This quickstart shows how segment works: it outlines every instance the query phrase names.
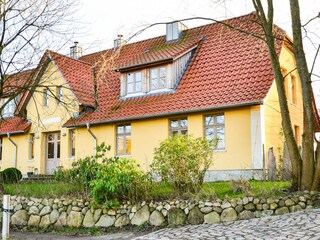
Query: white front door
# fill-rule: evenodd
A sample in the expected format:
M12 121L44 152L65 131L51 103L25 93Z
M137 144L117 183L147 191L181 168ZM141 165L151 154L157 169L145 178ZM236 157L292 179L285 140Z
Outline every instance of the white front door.
M47 134L47 138L46 140L47 142L46 147L46 174L50 175L54 174L54 172L60 165L60 133L51 133Z

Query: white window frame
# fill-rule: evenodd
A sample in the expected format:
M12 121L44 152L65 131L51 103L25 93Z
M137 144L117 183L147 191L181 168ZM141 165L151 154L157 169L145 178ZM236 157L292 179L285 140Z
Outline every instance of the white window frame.
M57 89L57 98L58 104L61 104L63 100L63 91L62 86L58 86Z
M4 99L3 105L4 104L6 104L2 110L2 117L6 118L8 117L12 117L14 116L15 106L15 100L13 99L12 98L9 102L9 98L8 98Z
M69 149L70 147L69 153L69 157L71 158L75 158L76 147L75 146L75 129L70 129L69 134Z
M29 160L32 160L30 161L34 160L34 151L35 147L34 144L35 138L35 134L31 133L33 134L30 134L29 145Z
M142 92L143 76L143 71L136 71L132 72L126 73L126 93L129 94L139 93ZM132 87L133 90L129 92L129 85L132 82L128 83L130 82L128 80L131 75L133 76ZM140 74L141 76L140 81L137 81L137 74ZM140 89L137 88L137 83L140 83Z
M49 89L45 89L43 93L43 105L44 107L48 107L49 105Z
M214 150L224 150L226 149L225 132L225 115L223 114L213 114L209 115L205 115L204 118L204 136L209 140L213 140L218 138L218 128L223 128L223 133L224 138L222 139L218 139L218 142ZM207 131L209 129L213 130L212 131L213 137L208 138ZM207 120L205 120L209 117L213 118L213 123L207 124ZM217 119L219 118L217 117L223 117L223 123L219 123ZM223 146L221 148L218 144L222 142L223 142Z
M158 67L150 68L149 71L149 81L150 91L158 90L163 89L167 89L168 79L168 70L166 66L160 66ZM165 71L165 75L164 77L160 76L161 72L161 69L164 69ZM157 86L155 87L153 87L153 81L154 79L157 83ZM162 79L164 79L164 83L163 86L160 86L161 80ZM153 79L152 72L155 71L156 71L156 75Z
M132 149L132 140L131 133L132 131L131 124L126 124L122 125L118 125L116 131L116 152L118 156L122 156L131 155ZM122 150L119 148L120 140L123 144L123 151L121 154L120 150ZM127 142L128 138L130 142L130 148L128 152L127 151ZM122 128L123 126L123 132L119 132L119 129Z

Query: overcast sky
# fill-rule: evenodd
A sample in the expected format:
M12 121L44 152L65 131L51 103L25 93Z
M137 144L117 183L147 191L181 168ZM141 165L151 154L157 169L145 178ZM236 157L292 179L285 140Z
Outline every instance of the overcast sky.
M84 54L106 49L112 47L113 41L118 34L123 34L125 38L129 37L140 29L147 25L158 22L165 22L198 16L203 17L208 17L220 20L234 17L246 14L254 11L251 0L151 0L119 0L115 1L97 0L80 0L81 3L77 12L76 19L81 26L80 34L74 40L79 41L84 50ZM275 0L275 15L274 19L276 24L288 32L291 37L291 24L289 6L289 0ZM316 51L316 47L320 44L320 20L319 18L308 25L309 32L308 36L312 39L313 45L309 39L305 38L305 49L310 67ZM320 0L300 0L302 24L306 23L310 19L318 15L320 11ZM165 25L152 27L152 28L132 39L131 42L136 41L165 34ZM206 21L193 20L184 22L189 28L210 23ZM319 76L320 74L320 57L316 69ZM320 80L319 78L314 78L314 80Z

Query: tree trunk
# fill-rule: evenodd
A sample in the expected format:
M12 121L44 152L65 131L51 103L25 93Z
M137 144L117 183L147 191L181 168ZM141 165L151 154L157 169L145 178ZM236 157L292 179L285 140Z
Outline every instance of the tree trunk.
M303 147L303 155L301 187L303 191L306 189L310 190L312 186L313 177L314 173L314 119L313 104L312 95L311 76L308 69L303 47L302 39L301 26L300 11L299 4L298 0L290 0L290 6L292 22L293 40L293 48L296 60L297 69L300 77L302 89L303 104L304 108L304 121L303 128L304 126Z
M319 189L320 179L320 143L318 142L317 141L316 156L315 172L314 174L312 186L311 190L316 191L320 190Z

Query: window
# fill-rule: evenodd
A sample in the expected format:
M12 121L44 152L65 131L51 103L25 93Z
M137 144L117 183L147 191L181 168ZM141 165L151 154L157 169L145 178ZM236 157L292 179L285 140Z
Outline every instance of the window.
M159 68L154 68L150 69L150 89L153 90L166 88L167 86L166 75L167 77L166 67L157 67Z
M138 72L128 73L127 76L127 94L132 93L141 92L142 88L142 72L140 71Z
M6 118L7 117L13 117L14 115L15 106L15 102L14 99L13 99L9 101L9 98L6 98L4 101L5 106L4 107L2 111L2 116Z
M120 155L130 155L131 153L131 125L121 125L117 127L117 154Z
M215 148L215 149L220 150L225 149L225 124L224 115L207 115L209 116L205 116L205 130L205 135L206 139L210 140L214 140L217 139L218 141L217 145Z
M70 131L70 135L69 133L70 139L70 158L74 158L75 156L75 130L73 129L71 130Z
M2 137L0 137L0 161L2 161L2 153L3 141Z
M44 97L43 102L43 106L47 107L49 104L49 91L47 88L45 91L44 89L44 94L43 99Z
M60 86L58 87L57 88L57 100L58 104L62 102L63 100L63 94L62 96L63 92L62 87Z
M173 136L188 135L188 122L187 118L184 118L180 119L176 119L170 120L170 135Z
M29 147L29 158L30 160L34 159L34 141L35 137L34 134L30 134Z
M290 99L293 104L296 104L297 102L297 88L296 83L297 85L296 78L294 75L290 75L291 79L291 83L290 81L291 84L290 89L291 87L290 91L291 89L290 95Z

